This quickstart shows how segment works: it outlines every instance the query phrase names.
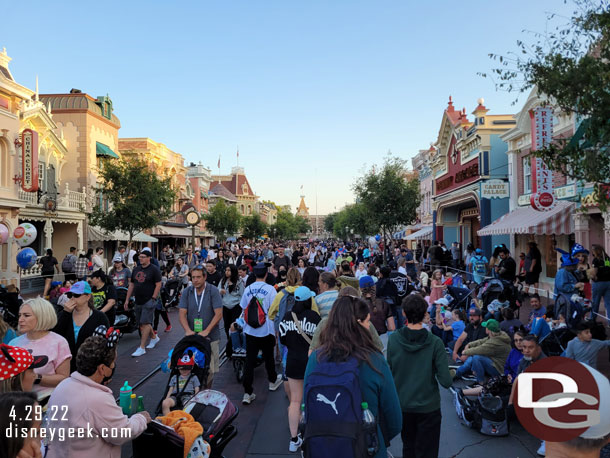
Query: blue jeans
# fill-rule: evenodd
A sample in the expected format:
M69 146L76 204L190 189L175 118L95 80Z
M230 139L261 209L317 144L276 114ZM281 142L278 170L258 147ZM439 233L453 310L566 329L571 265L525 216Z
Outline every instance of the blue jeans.
M500 321L502 316L500 311L493 312L489 312L489 311L485 314L484 320L494 319L498 321Z
M598 281L592 283L592 309L595 313L599 313L599 309L602 297L603 297L605 307L606 311L606 316L610 318L610 281Z
M462 376L472 372L475 376L478 383L483 383L487 376L496 376L500 374L495 368L490 358L486 356L478 355L473 355L468 358L464 364L457 369L456 376Z
M233 351L238 350L238 349L245 350L245 336L243 332L239 332L235 331L237 332L229 332L229 335L232 343L232 347Z

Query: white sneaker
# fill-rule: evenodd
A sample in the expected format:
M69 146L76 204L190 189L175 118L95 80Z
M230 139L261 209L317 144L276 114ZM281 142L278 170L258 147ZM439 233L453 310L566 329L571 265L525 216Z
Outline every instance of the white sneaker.
M256 398L256 395L254 393L250 394L245 393L242 399L242 403L248 405Z
M545 456L545 445L546 445L545 441L542 441L540 446L538 450L537 449L537 454L540 456Z
M151 339L149 343L146 347L146 349L151 349L155 347L158 342L160 342L160 338L157 334L157 337L153 339Z
M297 440L295 443L291 438L289 445L289 451L292 452L297 452L300 446L302 445L303 441L300 435L297 436Z
M283 380L282 375L280 374L278 374L275 382L269 382L269 389L270 391L274 391L282 384Z
M146 352L146 350L140 347L139 347L130 355L133 357L138 357L144 355Z

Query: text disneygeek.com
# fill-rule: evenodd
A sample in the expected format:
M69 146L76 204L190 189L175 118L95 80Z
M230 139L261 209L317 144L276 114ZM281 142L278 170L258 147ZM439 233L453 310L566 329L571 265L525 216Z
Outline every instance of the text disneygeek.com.
M27 428L9 427L5 429L5 436L8 438L22 438L24 439L33 437L48 440L50 443L56 440L61 441L68 439L107 438L131 438L132 432L130 428L101 428L98 433L88 424L84 427L71 427L43 428L33 429Z

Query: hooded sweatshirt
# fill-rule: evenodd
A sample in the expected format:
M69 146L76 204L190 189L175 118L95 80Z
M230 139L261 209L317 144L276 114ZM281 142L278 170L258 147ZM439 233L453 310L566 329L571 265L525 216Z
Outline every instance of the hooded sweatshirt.
M494 366L501 375L504 370L504 366L511 350L511 339L505 332L501 331L500 335L492 337L487 337L469 343L467 349L463 351L463 355L471 356L476 355L486 356L490 358Z
M387 348L387 358L395 383L400 401L402 411L408 413L428 413L440 409L440 395L437 381L445 388L451 387L452 379L448 365L447 355L441 339L424 329L418 330L412 330L407 327L403 327L390 336Z

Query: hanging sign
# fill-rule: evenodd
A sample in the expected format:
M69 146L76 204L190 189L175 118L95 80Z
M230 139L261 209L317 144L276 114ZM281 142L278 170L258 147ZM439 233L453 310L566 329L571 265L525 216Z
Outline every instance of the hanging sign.
M481 183L481 198L509 198L509 186L508 182L498 179L491 179L485 181Z
M24 129L21 135L22 146L22 179L21 186L24 191L29 192L34 192L38 190L38 133L30 129Z
M533 157L531 165L532 173L533 177L532 192L530 199L530 203L533 208L539 211L550 211L555 207L556 201L553 190L553 175L541 158ZM553 127L553 112L551 107L538 107L530 111L532 140L532 151L544 148L552 141Z

